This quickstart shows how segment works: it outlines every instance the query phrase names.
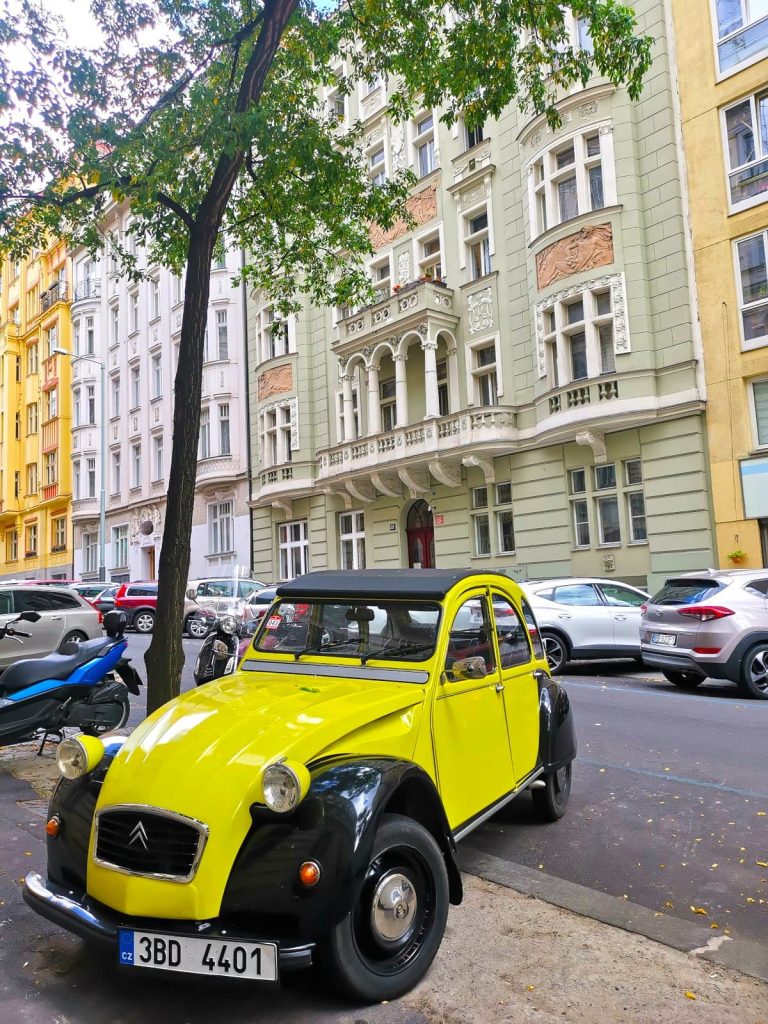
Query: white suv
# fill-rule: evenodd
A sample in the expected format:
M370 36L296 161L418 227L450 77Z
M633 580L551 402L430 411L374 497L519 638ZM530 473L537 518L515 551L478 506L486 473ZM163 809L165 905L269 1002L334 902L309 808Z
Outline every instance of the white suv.
M218 614L226 612L244 618L245 603L256 592L266 587L266 583L255 579L224 577L211 577L189 581L186 593L187 597L196 601L199 605L211 609Z
M566 578L524 583L522 587L531 604L552 672L557 673L571 660L634 658L641 663L640 633L641 607L649 598L646 592L619 581L596 578Z

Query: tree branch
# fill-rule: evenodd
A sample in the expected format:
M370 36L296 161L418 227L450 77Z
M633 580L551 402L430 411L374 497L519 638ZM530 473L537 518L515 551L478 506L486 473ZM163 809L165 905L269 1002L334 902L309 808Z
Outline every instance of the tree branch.
M158 190L155 194L157 201L173 212L180 218L191 232L195 226L195 221L188 211L177 202L169 196Z

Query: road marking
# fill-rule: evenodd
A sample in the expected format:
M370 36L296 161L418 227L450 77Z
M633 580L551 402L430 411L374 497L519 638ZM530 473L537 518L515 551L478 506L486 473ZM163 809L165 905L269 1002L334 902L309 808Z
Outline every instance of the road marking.
M700 701L718 702L722 707L722 701L727 698L720 696L708 696L703 693L694 694L690 693L680 693L630 687L576 682L562 677L561 682L568 688L583 688L612 693L632 693L676 700L686 699ZM729 702L728 707L737 707L743 709L749 706L750 710L756 710L760 707L762 702L756 701L750 701L748 706L744 701ZM768 702L764 703L763 707L768 708Z
M682 784L711 789L736 795L761 799L768 799L768 794L728 786L724 784L702 781L665 772L659 772L647 769L632 768L625 765L613 765L603 762L582 757L577 754L577 762L596 767L628 772L648 777L677 782Z

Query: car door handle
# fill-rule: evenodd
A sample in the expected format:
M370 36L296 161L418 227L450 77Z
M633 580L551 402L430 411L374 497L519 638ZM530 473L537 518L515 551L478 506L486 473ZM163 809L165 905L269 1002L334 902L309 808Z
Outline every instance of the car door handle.
M497 693L503 692L505 688L504 684L498 683L495 685L495 689Z
M628 616L624 614L620 614L622 615L614 615L614 619L623 621L628 619Z
M60 622L64 621L64 620L63 616L55 616L51 617L50 621L55 622Z
M557 617L560 619L569 619L573 616L569 613L559 613Z

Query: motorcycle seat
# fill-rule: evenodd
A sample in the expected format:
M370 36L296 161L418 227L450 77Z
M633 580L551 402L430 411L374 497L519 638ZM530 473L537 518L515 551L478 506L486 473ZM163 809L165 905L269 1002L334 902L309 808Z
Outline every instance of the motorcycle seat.
M8 667L0 677L0 696L23 689L34 684L48 679L61 680L67 679L75 669L98 657L114 644L114 640L107 637L83 642L77 645L66 645L68 650L75 646L75 653L66 653L56 652L42 658L21 660Z

